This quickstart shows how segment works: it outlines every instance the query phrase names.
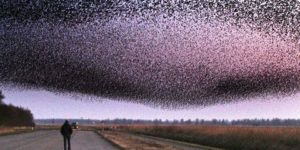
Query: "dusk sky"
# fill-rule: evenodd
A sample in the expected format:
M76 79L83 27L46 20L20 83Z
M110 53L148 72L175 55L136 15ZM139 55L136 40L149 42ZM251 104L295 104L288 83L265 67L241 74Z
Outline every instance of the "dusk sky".
M159 119L209 119L276 118L300 118L300 94L291 94L300 92L300 17L300 1L238 1L156 1L152 0L144 1L128 0L98 2L94 1L58 1L45 2L35 1L26 1L18 3L2 3L4 12L0 12L0 87L3 82L5 97L4 102L30 109L36 118L83 118L104 119L108 118ZM97 100L84 97L77 99L68 95L65 91L83 95L97 95ZM5 84L10 84L24 89L23 91L6 88ZM37 89L52 89L55 93Z
M193 119L197 118L202 119L233 119L256 118L293 118L300 119L300 93L289 97L268 100L256 99L254 101L244 102L238 102L233 104L216 105L203 108L200 107L188 109L170 110L155 108L143 105L126 102L121 102L103 99L102 102L100 97L98 101L80 100L69 96L59 95L51 92L40 90L17 90L7 89L3 91L5 97L4 102L30 109L36 119L45 118L62 118L107 119L121 118L140 119L167 119L171 120L184 118L185 119Z

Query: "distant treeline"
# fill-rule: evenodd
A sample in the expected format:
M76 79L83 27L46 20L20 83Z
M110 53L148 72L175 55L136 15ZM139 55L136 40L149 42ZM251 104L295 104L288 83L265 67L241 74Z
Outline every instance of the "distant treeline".
M300 126L300 119L281 119L276 118L272 119L251 119L231 120L232 121L226 120L219 120L215 119L209 120L198 119L192 120L190 119L186 120L182 119L178 120L163 120L159 119L151 120L145 120L123 119L111 119L113 120L108 119L104 120L82 119L69 119L70 122L77 122L82 125L90 124L101 125L103 124L108 125L122 125L139 124L160 125L234 125L255 126ZM37 124L61 124L66 120L64 119L38 119L34 121Z
M3 103L2 100L4 97L1 91L0 92L0 126L34 126L33 116L31 112L29 110L19 107L14 106L12 105L8 105Z

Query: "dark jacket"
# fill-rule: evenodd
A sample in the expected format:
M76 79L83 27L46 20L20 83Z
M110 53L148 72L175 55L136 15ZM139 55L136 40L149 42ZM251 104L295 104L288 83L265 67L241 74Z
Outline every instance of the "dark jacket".
M60 130L61 134L65 137L70 137L73 131L72 128L68 122L65 122L61 128Z

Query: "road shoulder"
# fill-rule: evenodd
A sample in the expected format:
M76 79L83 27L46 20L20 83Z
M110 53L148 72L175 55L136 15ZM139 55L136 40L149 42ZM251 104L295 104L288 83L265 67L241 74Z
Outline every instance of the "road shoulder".
M125 150L132 150L136 149L145 150L151 149L152 150L158 150L162 149L167 150L222 150L216 148L205 146L194 144L178 141L162 138L151 136L123 132L113 131L99 131L98 133L105 138L114 143L120 147Z

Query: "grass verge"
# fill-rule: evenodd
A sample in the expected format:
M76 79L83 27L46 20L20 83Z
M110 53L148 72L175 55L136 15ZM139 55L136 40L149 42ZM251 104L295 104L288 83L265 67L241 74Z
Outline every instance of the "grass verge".
M32 127L0 127L0 136L2 136L14 134L18 134L22 133L33 132L35 129Z

